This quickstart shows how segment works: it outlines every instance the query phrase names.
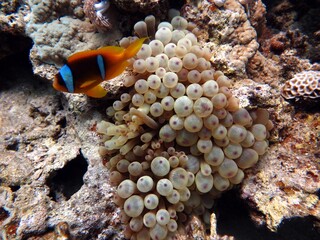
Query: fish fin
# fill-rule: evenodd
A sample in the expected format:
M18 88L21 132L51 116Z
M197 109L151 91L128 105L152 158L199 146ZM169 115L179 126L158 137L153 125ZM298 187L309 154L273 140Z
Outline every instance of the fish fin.
M92 57L96 57L98 53L96 52L99 50L85 50L87 51L78 52L70 56L67 60L68 63L71 64L75 61L78 61L80 59L84 59Z
M121 74L126 68L129 64L130 63L126 61L122 61L122 62L112 65L107 69L106 76L105 80L109 80L114 78Z
M85 88L95 83L96 82L98 81L96 80L88 80L84 82L78 87L81 89Z
M114 78L121 74L126 68L129 64L128 60L127 62L126 60L131 58L136 55L136 54L140 49L141 48L143 43L147 38L142 38L137 40L131 44L125 49L121 48L124 50L121 54L121 57L117 58L118 59L113 58L112 61L109 61L110 65L107 65L106 74L105 80L113 79ZM109 52L106 51L103 55L109 60L111 58L107 56L111 52ZM103 48L106 49L107 47ZM116 48L118 47L113 47Z
M107 93L107 91L100 85L96 85L95 87L91 88L85 92L84 93L89 96L95 98L100 98L104 97Z
M144 37L146 38L142 38L138 39L132 43L125 49L124 58L127 59L134 57L140 49L141 49L142 45L147 38L148 40L148 37Z
M98 54L102 55L106 60L107 58L108 63L112 64L118 62L122 60L124 55L125 49L121 47L115 46L105 46L107 47L103 47L97 50L98 52Z

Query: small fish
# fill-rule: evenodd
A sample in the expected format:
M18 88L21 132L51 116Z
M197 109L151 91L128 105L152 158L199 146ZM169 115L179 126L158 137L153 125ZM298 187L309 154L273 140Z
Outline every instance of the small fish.
M53 84L53 87L57 90L72 93L84 93L89 96L97 98L102 98L108 93L104 88L100 86L101 82L114 78L122 73L129 64L127 60L135 56L142 46L142 45L146 38L142 38L135 41L125 48L114 46L108 46L95 50L89 50L73 54L67 59L67 63L63 66L55 77Z

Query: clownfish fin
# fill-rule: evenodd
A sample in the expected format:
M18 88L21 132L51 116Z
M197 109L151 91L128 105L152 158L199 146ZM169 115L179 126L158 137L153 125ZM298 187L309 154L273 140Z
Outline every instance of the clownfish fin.
M88 80L84 82L78 87L81 89L85 88L95 83L96 82L98 81L96 80Z
M107 46L105 47L99 48L99 49L95 51L100 55L101 55L111 64L116 63L122 60L124 55L125 49L121 47L115 46Z
M99 50L88 50L84 51L75 53L68 58L67 60L68 64L72 64L74 62L79 61L79 59L84 59L94 57L97 55L97 51Z
M138 39L132 43L125 49L124 58L125 59L129 59L135 56L141 48L145 40L149 38L147 37L143 38Z
M107 69L105 80L113 79L114 78L121 74L126 68L129 64L129 62L125 61L121 61L123 62L120 62L109 67L109 69Z
M89 96L95 98L100 98L104 97L107 93L107 91L100 85L96 85L95 87L91 88L85 92L84 93Z

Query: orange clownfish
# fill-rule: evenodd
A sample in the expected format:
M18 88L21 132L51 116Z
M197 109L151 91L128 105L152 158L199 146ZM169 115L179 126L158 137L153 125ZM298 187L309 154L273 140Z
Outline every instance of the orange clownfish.
M84 93L89 96L97 98L104 97L108 92L99 84L105 80L109 80L121 74L129 64L127 60L135 56L142 46L142 45L146 38L142 38L135 41L125 48L114 46L108 46L95 50L89 50L73 54L67 59L67 63L62 67L54 79L53 86L56 90L72 93Z

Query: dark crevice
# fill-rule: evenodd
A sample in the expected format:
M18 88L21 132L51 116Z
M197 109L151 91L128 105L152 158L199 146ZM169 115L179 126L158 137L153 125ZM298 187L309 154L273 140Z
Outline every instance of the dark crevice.
M170 8L174 8L175 9L180 10L182 7L186 2L185 0L169 0L169 4Z
M83 177L87 170L88 166L87 162L81 152L75 159L68 162L63 168L53 172L49 177L46 182L50 189L50 193L49 195L54 201L58 202L63 200L67 200L82 187L83 183Z
M251 219L249 215L249 210L248 206L239 196L239 191L234 189L230 191L223 194L222 197L217 200L217 231L219 235L225 235L234 236L236 240L276 240L276 234L270 231L266 226L262 226L258 227Z
M15 55L18 57L22 55L20 54L28 53L29 56L29 52L32 47L32 39L18 34L22 34L18 32L16 34L13 29L10 34L9 32L10 30L4 26L4 27L0 33L1 44L0 47L0 57L1 61L8 57ZM19 66L21 65L17 65L15 66Z
M320 199L320 190L319 188L316 192L317 197Z
M319 226L320 222L316 223L317 220L313 217L309 216L310 217L296 217L288 219L283 220L281 224L279 225L278 229L278 233L284 240L288 239L293 240L319 240L320 238L320 230ZM318 227L315 225L318 224Z
M57 122L57 125L60 125L62 127L60 128L65 128L67 125L67 121L65 116L61 117Z
M315 226L316 222L316 218L310 217L300 218L300 217L283 220L278 229L277 232L270 231L265 225L257 226L250 217L249 211L253 211L244 200L240 198L240 194L238 190L235 189L223 194L222 197L217 200L216 208L217 218L217 231L219 235L223 235L234 236L236 240L315 240L320 239L320 233Z
M56 240L61 238L57 237L56 238L55 228L50 226L43 231L41 232L40 233L36 231L32 232L28 232L24 234L23 238L20 240L49 240L53 239ZM53 236L55 237L52 237Z
M18 91L22 92L26 95L29 95L32 91L40 93L46 94L44 90L47 86L50 81L44 81L39 78L34 76L33 69L32 65L29 58L30 50L32 46L32 41L28 38L24 38L21 43L26 44L25 48L15 52L14 51L5 57L0 60L0 91ZM19 68L19 71L16 69ZM1 39L1 33L0 36Z
M33 66L30 60L30 51L32 47L32 42L30 38L24 37L17 45L23 45L25 46L21 49L18 48L11 52L3 58L0 59L0 91L16 91L23 92L26 96L31 94L36 93L40 95L47 95L54 92L51 86L51 82L46 79L41 78L35 75L33 71ZM0 47L0 55L1 53L1 45ZM19 69L17 72L17 68ZM1 40L1 33L0 38Z
M9 186L12 192L15 192L19 190L20 188L20 186L18 185L13 185Z
M19 147L20 143L18 138L14 138L10 136L9 137L5 137L5 143L4 141L5 148L6 150L17 151L19 150Z
M0 208L0 226L1 224L5 219L9 217L9 212L4 209L5 208Z

